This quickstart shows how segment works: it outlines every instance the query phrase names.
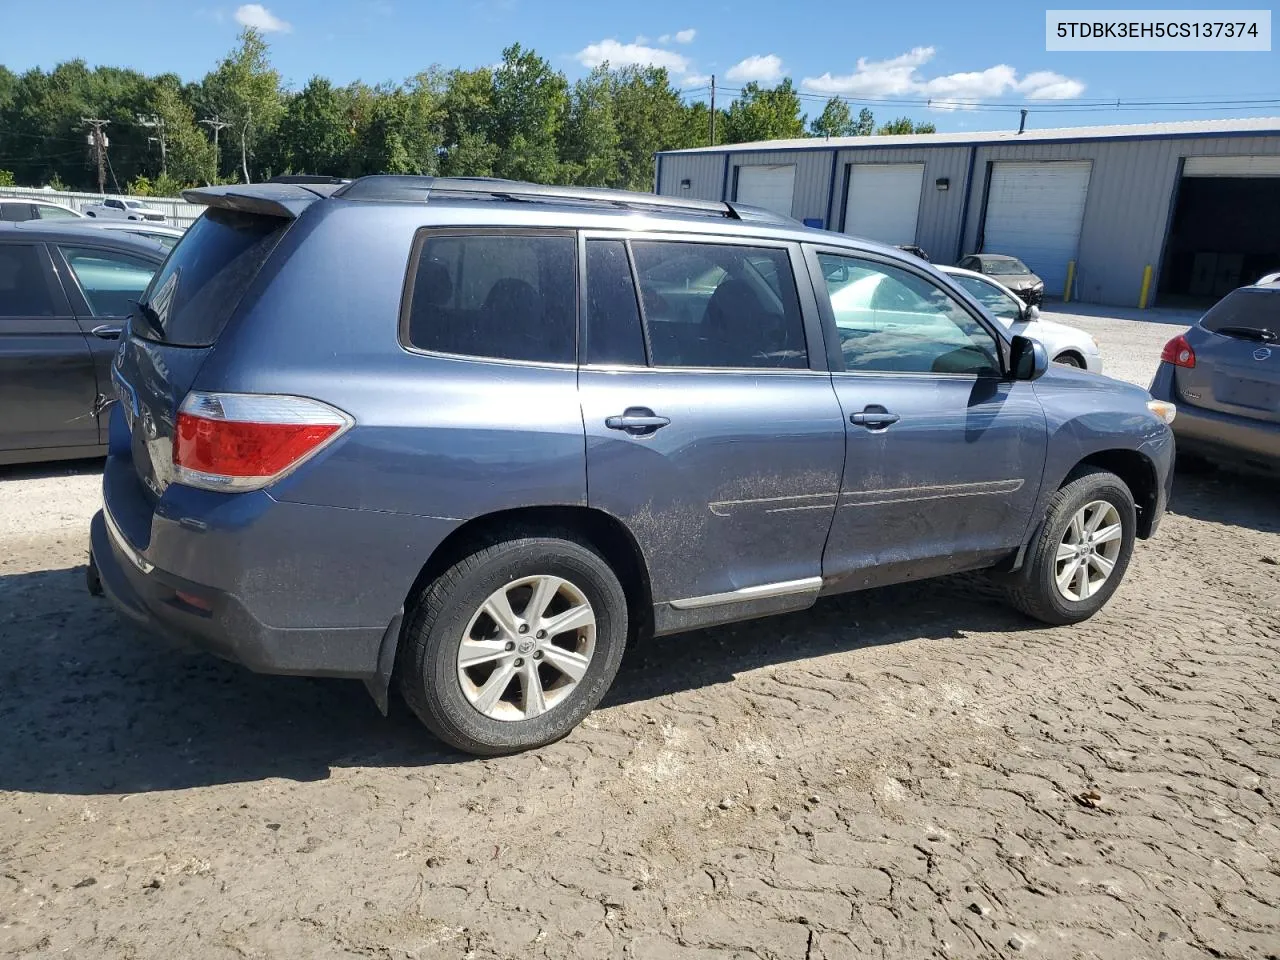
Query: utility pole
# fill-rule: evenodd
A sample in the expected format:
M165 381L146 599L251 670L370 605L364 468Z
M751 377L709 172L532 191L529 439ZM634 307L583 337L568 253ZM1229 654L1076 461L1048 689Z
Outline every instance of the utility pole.
M219 168L219 131L231 124L221 120L216 116L212 118L200 120L199 123L212 129L214 138L214 161L213 180L217 179Z
M97 165L99 192L105 194L106 166L106 160L105 156L108 140L101 130L111 121L91 118L81 118L82 122L93 127L93 132L89 134L88 141L93 148Z
M710 81L710 145L714 146L716 142L716 82L715 75L712 75Z
M157 115L153 115L149 117L138 117L138 122L144 127L156 129L157 136L148 138L149 142L158 142L162 159L162 167L161 172L162 176L167 175L167 148L164 127L164 119Z

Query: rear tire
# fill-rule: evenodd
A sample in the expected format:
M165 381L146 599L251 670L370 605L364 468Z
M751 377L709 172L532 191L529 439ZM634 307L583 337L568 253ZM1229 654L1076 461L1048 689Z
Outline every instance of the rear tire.
M609 565L594 549L567 532L558 536L533 536L486 545L458 561L422 591L413 603L399 650L398 684L409 707L437 737L460 750L483 756L501 755L539 747L565 737L601 700L617 674L629 631L626 595ZM556 633L556 620L574 625Z
M1010 604L1032 618L1054 625L1076 624L1094 615L1108 601L1121 582L1131 558L1136 534L1136 509L1131 491L1117 475L1095 467L1076 472L1050 499L1044 521L1019 571L1009 580L1005 590ZM1096 524L1096 529L1088 531L1089 524Z

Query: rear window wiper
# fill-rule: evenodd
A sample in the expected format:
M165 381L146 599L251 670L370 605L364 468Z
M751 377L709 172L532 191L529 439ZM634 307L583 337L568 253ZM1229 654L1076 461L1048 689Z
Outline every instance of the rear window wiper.
M1217 328L1214 332L1227 336L1253 340L1268 343L1275 342L1280 339L1280 335L1269 329L1256 327L1227 325Z
M164 333L159 314L149 303L140 300L134 301L135 309L131 315L142 320L149 334L148 339L164 340Z

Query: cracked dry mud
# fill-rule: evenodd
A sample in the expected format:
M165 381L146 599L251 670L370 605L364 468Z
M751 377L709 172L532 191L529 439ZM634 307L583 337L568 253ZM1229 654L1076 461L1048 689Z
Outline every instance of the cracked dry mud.
M401 708L384 721L358 684L263 677L138 636L82 591L84 530L99 484L92 466L0 473L0 956L100 958L429 958L1012 957L1099 958L1280 957L1280 679L1280 509L1274 485L1222 476L1182 477L1160 537L1139 547L1122 591L1096 619L1075 628L1042 629L1001 606L980 578L956 578L828 600L806 613L654 641L631 653L607 704L564 742L527 755L480 762L440 749Z

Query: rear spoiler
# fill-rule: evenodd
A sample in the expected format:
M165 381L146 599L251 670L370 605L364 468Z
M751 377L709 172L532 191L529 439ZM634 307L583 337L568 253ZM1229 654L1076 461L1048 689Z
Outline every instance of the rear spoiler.
M312 203L335 192L342 184L259 183L216 186L184 190L181 195L189 203L204 205L209 207L290 219L295 219Z

